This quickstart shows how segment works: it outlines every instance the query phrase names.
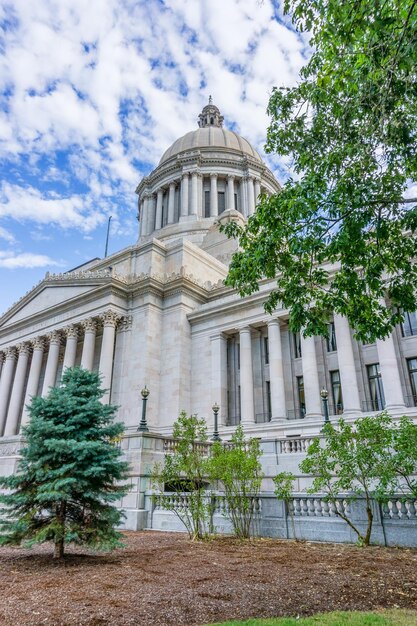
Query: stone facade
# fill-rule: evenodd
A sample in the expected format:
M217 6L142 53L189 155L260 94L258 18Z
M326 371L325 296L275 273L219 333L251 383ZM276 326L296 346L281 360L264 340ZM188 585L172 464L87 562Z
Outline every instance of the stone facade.
M33 395L44 394L59 381L63 368L74 365L100 370L107 393L104 400L119 405L119 419L125 423L124 449L132 465L132 491L120 505L128 511L128 528L137 528L150 524L147 476L154 460L162 456L161 441L171 433L172 425L181 410L200 414L213 429L212 404L218 402L221 437L227 438L241 420L247 433L261 438L264 449L265 494L272 491L272 475L284 469L298 470L290 455L276 450L319 433L323 421L320 388L329 389L330 416L342 414L348 419L387 407L395 417L405 413L416 417L417 345L417 317L412 315L384 341L365 346L355 341L346 320L338 315L329 321L330 339L300 337L289 332L287 311L279 308L272 317L265 314L262 304L273 283L262 281L258 292L244 299L223 284L235 245L219 232L219 224L233 219L243 223L254 211L259 193L270 194L280 190L277 181L247 140L224 128L220 112L211 101L199 115L199 128L179 139L166 151L156 169L137 186L140 231L137 243L105 259L95 260L72 272L48 275L0 318L0 474L14 471L21 439L19 431L28 418L25 406ZM137 435L141 409L140 389L146 384L150 391L147 416L151 437ZM308 480L300 476L298 488L302 491Z

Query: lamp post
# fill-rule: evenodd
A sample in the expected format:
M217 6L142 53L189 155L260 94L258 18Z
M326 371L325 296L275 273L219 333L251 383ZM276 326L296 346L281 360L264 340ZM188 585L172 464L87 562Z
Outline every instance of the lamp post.
M221 441L218 430L218 415L220 407L217 403L218 402L215 402L212 407L213 412L214 416L214 430L212 440L215 441Z
M324 388L323 388L320 393L322 399L324 414L324 424L329 423L330 423L328 405L328 391Z
M148 397L150 392L147 387L145 384L145 386L141 391L142 399L142 416L139 424L138 431L143 432L148 432L149 430L146 419L146 405Z

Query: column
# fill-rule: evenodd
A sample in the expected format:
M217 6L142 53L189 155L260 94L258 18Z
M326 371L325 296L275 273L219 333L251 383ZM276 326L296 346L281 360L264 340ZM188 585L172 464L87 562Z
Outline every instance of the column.
M189 178L188 173L183 173L181 180L181 217L187 217L189 210Z
M94 359L95 346L96 332L97 326L96 322L93 318L89 318L85 320L81 324L84 330L84 338L81 361L81 367L82 367L90 371L92 371Z
M142 237L147 235L147 198L148 197L144 196L141 201L141 209L140 213L141 219L141 235Z
M259 196L261 192L260 181L259 179L255 179L254 188L255 205L257 204Z
M339 369L343 400L343 411L345 415L361 413L361 405L352 342L349 324L347 318L335 313L334 320L337 348Z
M239 330L240 340L240 383L241 405L241 423L244 425L250 425L255 423L254 402L253 377L252 355L251 334L250 327L246 327Z
M2 374L0 382L0 435L3 433L8 407L12 384L15 367L16 355L16 349L13 347L9 347L4 350L5 360L2 371Z
M104 313L100 318L103 324L103 334L99 366L99 370L102 376L102 387L107 391L101 400L104 404L108 404L110 401L110 396L112 377L115 342L115 335L117 323L121 317L114 312L110 310Z
M379 363L385 398L385 408L389 411L403 411L405 406L398 365L393 337L391 333L386 339L376 341Z
M2 352L0 352L0 376L1 378L1 374L4 362L4 353Z
M322 412L320 391L315 344L315 337L303 337L303 332L301 329L300 336L301 342L302 364L306 410L306 418L322 418Z
M175 189L176 185L174 181L169 184L169 189L168 210L168 224L170 224L174 223L175 207Z
M39 381L42 368L44 348L45 346L44 340L40 338L37 338L31 341L32 351L32 358L24 402L24 405L21 423L21 427L27 424L29 417L29 413L26 407L30 404L32 398L38 394Z
M278 421L286 418L286 413L285 390L282 351L280 325L278 319L272 319L268 321L268 337L269 359L270 388L271 394L271 421Z
M23 398L23 392L26 379L27 367L30 354L30 348L28 343L22 343L17 346L18 358L11 396L9 406L5 428L4 436L11 436L17 434L17 430Z
M242 178L240 187L241 191L241 208L242 214L246 219L248 216L248 183L247 178Z
M162 218L163 196L163 189L158 189L157 194L156 210L155 229L158 230L162 228Z
M74 325L71 324L63 329L64 334L66 337L66 343L64 355L63 368L63 373L66 368L70 368L74 367L76 358L77 347L78 341L78 328Z
M228 176L227 193L227 209L230 210L235 208L234 193L234 176L230 175Z
M198 209L198 173L194 171L191 176L191 202L189 208L189 215L197 215Z
M248 217L252 215L254 212L255 208L254 187L253 179L252 177L248 177L247 182L247 194L248 206L247 204L248 212Z
M197 177L198 183L198 189L197 196L198 200L197 207L197 211L198 219L201 219L203 216L203 177L201 173L198 173L198 179Z
M55 386L58 366L59 353L61 342L61 335L57 331L53 331L47 335L49 342L49 348L42 391L42 397L46 396L49 392L51 388Z
M155 229L155 209L156 201L155 194L150 194L148 198L148 208L147 233L148 235L153 233Z
M210 337L211 357L211 398L210 415L211 413L211 406L215 403L220 404L219 419L219 425L226 425L226 419L228 411L227 400L227 339L221 332L217 335Z
M218 201L217 178L217 174L211 174L210 177L210 217L218 217Z

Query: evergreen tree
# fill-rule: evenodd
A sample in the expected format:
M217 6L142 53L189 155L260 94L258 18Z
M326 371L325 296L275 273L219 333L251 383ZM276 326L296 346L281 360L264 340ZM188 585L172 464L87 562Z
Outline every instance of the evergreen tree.
M23 431L26 441L18 467L18 473L12 476L0 478L0 485L8 490L0 499L6 506L1 510L0 527L0 545L25 543L29 545L50 541L55 545L54 558L63 558L64 546L69 543L84 544L95 549L112 549L120 545L120 533L114 529L124 515L111 504L126 494L126 487L116 483L127 478L128 464L120 460L120 450L115 444L123 431L123 424L113 422L116 406L102 404L100 400L104 393L100 386L99 374L79 368L68 368L63 375L61 385L51 390L47 397L34 397L29 407L30 421Z

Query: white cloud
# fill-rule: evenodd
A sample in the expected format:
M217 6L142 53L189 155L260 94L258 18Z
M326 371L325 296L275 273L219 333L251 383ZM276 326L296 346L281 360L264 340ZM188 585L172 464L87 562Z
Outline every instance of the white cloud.
M12 269L21 268L28 268L30 269L51 266L62 266L63 262L56 261L45 255L40 254L26 253L15 254L12 252L0 251L0 268Z
M16 240L13 234L3 227L0 226L0 239L2 239L11 244L14 243L15 243Z

